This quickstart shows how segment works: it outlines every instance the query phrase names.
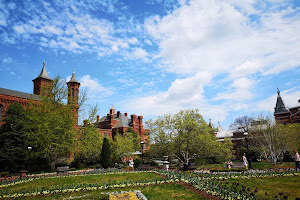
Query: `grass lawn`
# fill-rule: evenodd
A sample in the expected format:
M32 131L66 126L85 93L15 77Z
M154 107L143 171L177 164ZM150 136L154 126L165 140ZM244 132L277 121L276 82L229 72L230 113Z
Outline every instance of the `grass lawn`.
M118 174L96 175L75 176L65 177L45 178L37 179L32 181L11 186L0 189L0 193L2 191L15 191L26 188L26 189L42 187L46 188L50 188L52 186L68 185L72 185L74 183L92 183L103 182L107 183L117 181L131 180L132 181L138 181L146 179L157 178L162 178L156 174L149 172L144 172L142 173L130 173Z
M252 162L252 167L255 169L263 169L278 168L290 167L294 167L295 164L291 162L281 162L283 163L278 162L275 167L272 163L266 161L263 161L259 162Z
M252 168L255 169L262 169L279 168L290 167L294 167L295 164L292 162L284 162L282 163L278 162L275 167L272 163L266 161L263 161L259 162L252 162ZM197 169L224 169L224 164L208 164L204 165L201 165L197 166ZM241 161L236 161L239 162Z
M160 199L165 200L206 200L206 198L201 197L195 194L179 184L173 183L172 184L154 185L143 187L134 187L110 190L87 191L82 192L68 193L46 196L27 197L19 198L17 199L27 199L36 200L40 199L47 200L53 200L73 198L77 197L77 199L97 199L97 198L101 192L105 192L126 191L140 190L147 198L149 200L156 200Z
M267 194L267 198L265 199L274 199L275 195L279 196L279 193L283 193L282 197L284 196L288 196L288 199L295 199L296 197L300 198L300 178L299 176L297 177L284 177L270 178L248 179L244 179L238 180L232 179L228 181L231 182L237 182L249 188L251 188L252 192L255 188L258 188L258 194L262 197L264 197L266 192Z

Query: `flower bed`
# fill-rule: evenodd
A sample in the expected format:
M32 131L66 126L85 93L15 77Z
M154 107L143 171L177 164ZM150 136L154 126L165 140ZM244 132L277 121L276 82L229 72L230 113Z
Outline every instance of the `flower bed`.
M182 181L193 186L201 191L204 191L208 194L216 196L225 199L257 199L261 198L257 194L258 189L251 189L237 182L227 181L230 179L238 180L247 179L282 177L288 177L299 176L300 172L269 172L261 173L257 172L249 173L216 173L202 174L168 171L161 170L145 171L126 171L118 170L110 171L96 170L94 171L83 174L71 175L60 175L43 178L47 178L77 176L86 176L114 174L123 174L130 173L135 174L149 172L154 172L163 175L164 177L134 181L130 180L95 183L79 183L68 185L22 189L14 191L8 191L0 190L0 198L8 198L23 197L41 195L47 195L63 193L68 193L80 191L88 191L109 189L124 188L135 186L144 186L171 183ZM7 184L3 184L0 186L5 187L22 182L31 181L38 178L30 178Z
M152 179L147 179L139 181L132 181L128 180L122 181L115 181L107 183L80 183L69 185L57 186L45 187L22 189L13 192L0 190L0 198L8 198L23 197L41 195L45 195L63 193L67 193L81 191L85 191L100 190L109 189L122 188L134 186L145 186L149 185L158 184L170 183L175 182L175 180L171 178L161 177L160 178ZM124 172L118 171L113 173L115 174L124 173L144 173L142 172ZM113 172L108 172L106 173L101 173L102 174L112 174ZM87 174L90 175L95 175L93 174ZM99 174L99 173L95 173L95 174ZM54 177L50 177L48 178L52 178ZM26 180L29 181L31 180Z
M162 171L157 171L157 172L176 180L179 180L192 185L196 188L207 193L212 195L217 196L223 199L261 199L257 194L258 190L257 188L253 190L247 187L236 182L232 183L226 182L226 180L231 179L247 179L262 178L285 177L299 176L300 174L299 172L278 172L256 173L252 173L230 174L197 174L197 175L189 173L184 173L168 171Z

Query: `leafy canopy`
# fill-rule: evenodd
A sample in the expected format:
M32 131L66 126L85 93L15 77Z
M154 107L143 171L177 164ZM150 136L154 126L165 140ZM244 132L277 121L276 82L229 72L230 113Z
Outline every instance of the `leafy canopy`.
M226 158L231 157L231 153L232 143L229 141L220 142L216 140L212 129L206 122L201 115L197 109L195 110L183 110L173 115L165 115L154 120L147 121L146 124L150 130L151 141L153 141L158 154L162 153L171 155L177 158L182 162L184 162L200 157L205 157L218 156Z

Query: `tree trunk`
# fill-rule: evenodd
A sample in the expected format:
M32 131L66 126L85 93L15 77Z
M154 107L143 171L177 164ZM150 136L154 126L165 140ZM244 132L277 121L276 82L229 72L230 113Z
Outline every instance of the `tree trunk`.
M55 171L55 160L52 160L50 161L51 171Z
M56 156L54 154L50 154L50 161L51 171L55 171L55 166Z

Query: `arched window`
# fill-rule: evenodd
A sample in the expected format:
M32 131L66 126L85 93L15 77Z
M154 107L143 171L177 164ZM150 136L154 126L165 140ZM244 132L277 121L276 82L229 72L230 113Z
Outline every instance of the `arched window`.
M72 88L72 100L74 100L74 88Z

